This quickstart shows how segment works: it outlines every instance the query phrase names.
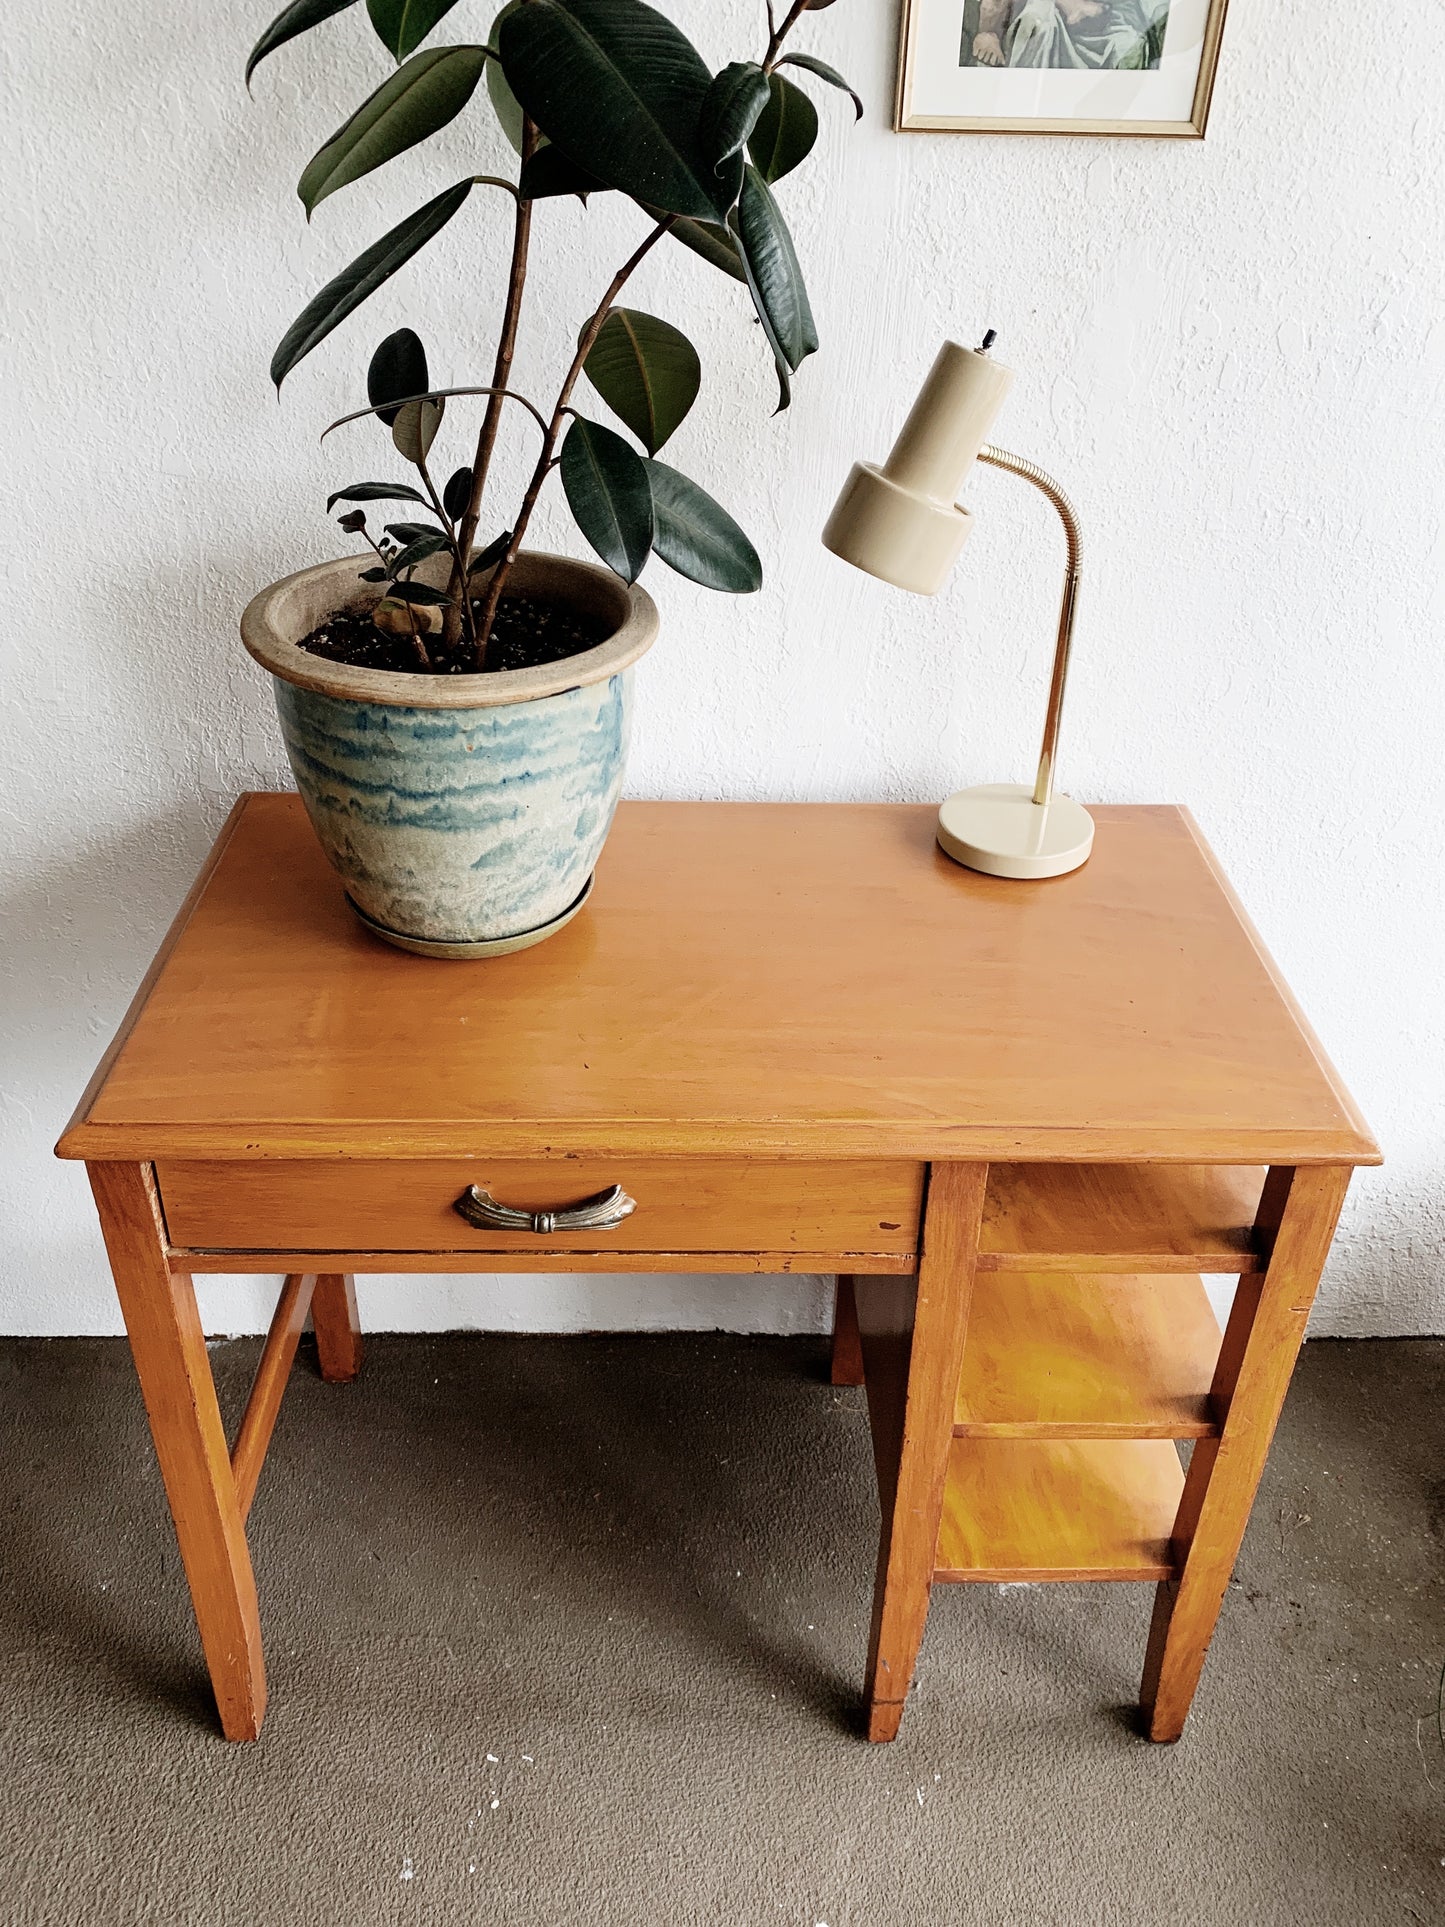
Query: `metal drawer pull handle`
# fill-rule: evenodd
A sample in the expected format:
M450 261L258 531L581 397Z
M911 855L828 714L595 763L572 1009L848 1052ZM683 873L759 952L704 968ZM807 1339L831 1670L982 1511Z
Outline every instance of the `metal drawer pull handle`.
M575 1204L552 1211L531 1212L499 1203L486 1191L472 1184L452 1206L467 1222L477 1228L533 1232L541 1236L585 1230L605 1230L615 1228L636 1210L636 1201L619 1186L615 1185Z

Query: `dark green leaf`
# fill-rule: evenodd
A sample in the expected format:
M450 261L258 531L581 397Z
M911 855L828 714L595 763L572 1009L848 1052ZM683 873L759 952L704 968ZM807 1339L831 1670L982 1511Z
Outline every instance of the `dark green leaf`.
M413 567L436 553L449 549L450 545L447 538L439 532L431 531L420 536L391 558L390 567L395 573Z
M358 579L369 583L389 581L389 572L386 568L376 567L359 572Z
M372 356L367 375L368 400L377 410L380 419L388 428L394 424L400 411L400 403L409 398L424 395L429 388L428 367L424 346L414 330L404 327L385 338ZM393 403L398 406L380 406Z
M398 62L405 60L421 43L441 18L456 4L456 0L367 0L368 15L379 37Z
M576 194L585 201L589 193L605 191L605 183L571 159L555 143L547 142L537 148L521 170L517 188L522 199L530 200Z
M529 0L498 23L499 50L511 91L538 126L563 152L606 184L672 213L705 219L723 214L731 204L736 183L720 183L702 149L698 130L699 112L712 78L690 41L663 15L640 0Z
M723 69L712 81L701 105L699 133L704 153L713 161L716 170L742 150L770 98L769 82L761 67L755 62L735 62Z
M578 527L602 560L629 584L635 581L650 552L654 526L653 499L646 466L629 444L611 430L578 417L572 423L562 448L560 468L564 491Z
M445 403L439 400L419 399L404 403L397 412L391 431L394 445L404 458L416 465L424 463L442 421Z
M780 388L779 411L790 403L789 376L819 344L801 271L789 231L768 186L754 167L747 167L740 202L730 219L739 245L756 311L775 357Z
M730 230L721 223L676 219L669 230L669 234L712 265L740 281L745 281L746 276L734 237Z
M339 527L346 532L359 533L366 529L366 517L364 511L357 508L344 514L338 518Z
M588 379L614 412L653 455L666 443L692 407L700 387L701 369L698 354L687 337L669 323L640 311L618 307L608 315L584 364Z
M792 65L816 75L850 96L855 106L857 120L861 120L864 113L864 104L861 98L839 71L827 63L811 55L791 53L783 56L778 65Z
M483 549L474 554L468 565L467 574L469 578L493 568L502 558L511 542L512 531L506 530Z
M445 592L419 582L395 581L390 591L392 597L419 605L436 606L448 605L451 599Z
M442 496L443 507L454 522L460 521L466 510L470 497L473 480L473 470L469 467L461 467L454 471L445 486Z
M292 0L292 4L283 7L254 45L245 68L245 81L248 88L255 69L261 60L286 42L354 4L354 0Z
M454 119L473 94L486 64L485 50L475 45L432 49L416 55L383 83L309 162L300 179L297 192L309 216L323 199L427 138Z
M677 470L651 459L644 464L652 491L655 522L654 549L664 562L685 577L713 589L731 593L752 593L762 585L762 568L757 552L741 528L713 498Z
M401 522L385 526L385 532L399 543L404 545L438 533L437 525L430 523Z
M808 96L781 75L774 73L770 79L770 99L757 121L749 141L749 153L765 181L771 184L795 169L811 150L817 139L819 125L817 112Z
M487 87L496 116L510 145L520 155L522 148L523 112L510 87L499 61L489 60L487 70ZM523 0L509 0L493 21L488 44L498 47L501 23L521 4Z
M438 196L383 235L319 292L291 325L272 357L270 374L278 388L297 363L445 226L462 205L474 184L469 177Z
M328 497L326 507L328 514L338 501L409 500L424 504L425 498L419 491L405 484L363 482L335 492Z

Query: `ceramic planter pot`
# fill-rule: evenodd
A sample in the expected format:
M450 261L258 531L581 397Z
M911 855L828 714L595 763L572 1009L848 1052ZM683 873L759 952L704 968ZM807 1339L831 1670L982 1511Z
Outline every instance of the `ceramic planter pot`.
M322 846L361 919L386 940L420 953L464 957L522 948L555 932L582 906L619 799L628 742L633 665L652 643L659 623L651 597L600 568L561 557L523 553L510 578L518 593L605 619L610 633L598 646L551 665L477 675L427 676L349 667L303 652L299 640L339 610L366 608L375 595L359 583L357 557L298 572L260 593L245 610L240 628L246 649L271 673L285 745L300 793Z

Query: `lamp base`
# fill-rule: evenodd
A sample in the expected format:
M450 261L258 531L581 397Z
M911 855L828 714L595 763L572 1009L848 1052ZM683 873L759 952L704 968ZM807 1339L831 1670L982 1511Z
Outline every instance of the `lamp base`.
M1086 810L1066 796L1055 795L1047 806L1033 803L1031 785L993 784L972 787L950 796L940 808L936 840L945 854L960 864L986 874L1018 879L1040 879L1069 873L1085 863L1092 849L1094 823Z

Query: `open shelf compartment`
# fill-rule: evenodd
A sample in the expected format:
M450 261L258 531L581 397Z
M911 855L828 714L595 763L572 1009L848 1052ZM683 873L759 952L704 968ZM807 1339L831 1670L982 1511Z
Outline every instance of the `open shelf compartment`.
M1252 1231L1266 1175L1262 1167L1157 1164L1142 1165L1058 1164L996 1164L990 1168L978 1264L980 1271L1074 1271L1246 1273L1262 1268Z
M951 1449L935 1567L936 1580L966 1582L1158 1580L1174 1576L1170 1540L1183 1488L1183 1470L1174 1444L1159 1440L1063 1440L956 1438Z
M976 1437L1181 1439L1214 1436L1218 1430L1209 1395L1222 1335L1198 1274L980 1273L975 1280L954 1417L954 1433Z

